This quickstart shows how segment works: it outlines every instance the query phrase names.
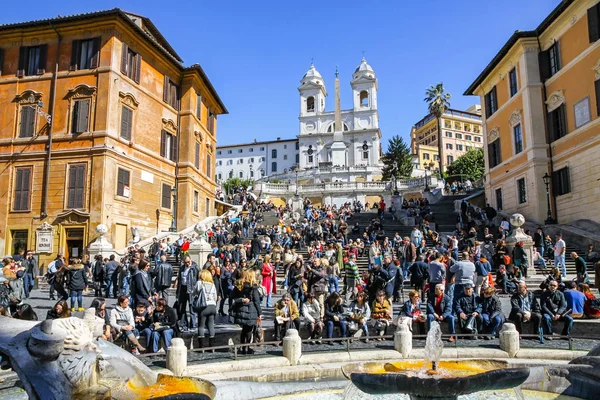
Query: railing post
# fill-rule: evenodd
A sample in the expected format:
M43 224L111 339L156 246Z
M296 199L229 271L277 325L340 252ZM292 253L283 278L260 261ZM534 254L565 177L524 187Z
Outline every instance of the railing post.
M285 336L283 340L283 356L287 358L292 366L297 365L300 358L302 354L302 342L298 332L296 329L288 329Z
M511 323L504 323L502 330L500 331L499 338L500 346L501 350L507 352L509 357L513 359L520 349L519 333L516 329L515 325Z
M187 349L182 338L173 338L170 346L167 351L167 356L166 365L169 370L176 376L183 376L187 367Z

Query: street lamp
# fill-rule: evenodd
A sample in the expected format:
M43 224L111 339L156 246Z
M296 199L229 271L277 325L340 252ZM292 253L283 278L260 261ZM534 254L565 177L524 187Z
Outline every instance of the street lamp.
M295 196L297 197L299 196L298 185L298 174L299 172L297 166L295 169L294 167L295 173L295 184L296 182L295 189Z
M52 120L52 116L50 114L46 113L42 110L44 104L41 100L36 102L35 96L31 95L27 99L30 104L29 107L33 108L35 112L45 118L48 124L51 124Z
M546 187L547 207L547 219L545 220L545 224L548 225L556 224L556 220L552 217L552 214L550 200L549 186L551 182L551 176L546 172L544 176L542 178L544 183Z
M173 200L173 204L172 219L171 226L169 229L170 232L177 232L176 221L176 216L175 212L177 204L177 199L176 186L172 186L171 191Z
M430 192L429 181L427 174L427 171L431 169L434 165L433 161L428 164L426 164L424 169L425 171L425 187L424 191L426 192Z
M400 194L399 193L397 185L397 173L398 169L397 165L395 165L393 171L392 170L393 176L394 186L394 190L393 194L396 196Z

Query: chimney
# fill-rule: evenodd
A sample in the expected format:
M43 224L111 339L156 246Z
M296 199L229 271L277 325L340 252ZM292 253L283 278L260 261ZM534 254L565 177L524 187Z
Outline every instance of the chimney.
M281 139L281 137L277 137L277 141L280 141Z

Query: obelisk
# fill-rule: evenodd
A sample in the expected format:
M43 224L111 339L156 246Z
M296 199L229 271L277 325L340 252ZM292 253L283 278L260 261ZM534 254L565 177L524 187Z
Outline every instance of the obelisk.
M335 93L335 117L333 141L331 146L332 160L332 165L346 167L346 146L343 139L343 125L341 113L340 96L340 86L339 73L336 66Z

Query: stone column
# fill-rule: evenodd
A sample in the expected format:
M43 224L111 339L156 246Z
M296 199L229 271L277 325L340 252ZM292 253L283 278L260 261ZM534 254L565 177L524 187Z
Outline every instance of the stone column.
M175 376L183 376L187 368L187 349L182 338L173 338L171 344L171 345L167 351L167 355L166 366Z
M507 352L509 357L514 358L520 349L519 333L516 329L515 325L511 323L504 323L503 327L499 334L499 338L500 346L501 350Z
M399 323L398 327L394 335L394 349L400 353L401 353L403 358L408 358L412 350L412 333L409 329L408 325Z
M507 247L512 259L512 253L514 249L517 242L522 241L523 243L523 247L528 258L528 274L535 274L535 268L533 268L533 240L530 236L525 234L523 229L520 227L525 223L525 219L523 215L518 213L511 215L510 222L513 227L513 230L511 235L507 237L506 242Z
M191 243L189 248L188 253L192 260L201 268L206 263L208 255L212 252L211 246L206 240L204 236L206 231L206 227L200 223L196 225L195 229L198 234L198 236L195 241Z
M104 236L108 231L108 227L104 224L99 224L96 228L96 232L100 235L95 241L88 246L88 251L92 260L95 255L100 255L104 258L114 253L114 249L112 244L108 242L108 241Z
M302 346L301 339L297 330L295 329L288 329L285 336L283 340L283 356L287 358L292 366L297 365L302 353Z

